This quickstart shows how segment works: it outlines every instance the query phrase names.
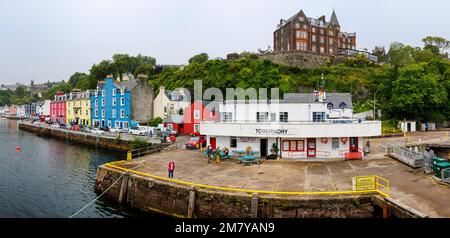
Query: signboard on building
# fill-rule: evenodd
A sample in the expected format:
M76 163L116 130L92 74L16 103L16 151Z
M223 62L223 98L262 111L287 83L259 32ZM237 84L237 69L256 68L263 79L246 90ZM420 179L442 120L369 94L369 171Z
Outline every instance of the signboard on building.
M256 143L258 139L259 138L253 137L239 137L239 141L242 142L252 143Z

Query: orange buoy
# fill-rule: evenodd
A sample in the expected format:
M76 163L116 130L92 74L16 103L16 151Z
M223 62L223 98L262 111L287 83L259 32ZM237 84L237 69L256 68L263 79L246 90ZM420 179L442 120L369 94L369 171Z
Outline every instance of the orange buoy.
M21 149L20 146L16 146L16 152L20 152Z

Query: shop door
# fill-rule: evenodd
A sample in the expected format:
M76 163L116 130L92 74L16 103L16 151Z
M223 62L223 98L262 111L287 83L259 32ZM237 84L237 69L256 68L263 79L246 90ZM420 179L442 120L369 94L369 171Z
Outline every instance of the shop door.
M216 138L215 137L211 137L210 140L210 144L213 149L216 149Z
M407 123L407 132L411 132L411 123Z
M349 150L351 152L358 152L358 138L356 137L350 137Z
M267 145L268 143L267 139L260 139L260 156L263 157L267 156Z
M314 138L308 138L307 141L307 157L314 158L316 157L316 139Z

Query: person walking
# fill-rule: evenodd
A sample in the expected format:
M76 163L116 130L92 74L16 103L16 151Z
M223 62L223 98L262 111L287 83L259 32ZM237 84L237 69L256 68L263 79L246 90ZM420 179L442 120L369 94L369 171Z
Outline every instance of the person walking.
M168 165L168 176L169 178L173 178L173 175L175 167L175 163L172 161L170 161Z
M210 145L208 145L207 150L208 163L210 163L212 152L212 146Z

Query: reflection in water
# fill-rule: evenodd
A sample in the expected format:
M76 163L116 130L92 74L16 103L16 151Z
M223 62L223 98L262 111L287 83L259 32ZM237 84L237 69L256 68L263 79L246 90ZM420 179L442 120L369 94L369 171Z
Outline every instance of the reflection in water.
M103 151L50 138L40 137L30 133L18 130L16 120L0 120L0 200L2 204L0 208L0 217L68 217L97 196L93 191L96 169L99 165L123 158L122 154ZM102 199L80 213L77 217L114 217L143 216L144 214L134 211L126 211ZM20 152L16 152L16 145L21 147Z

